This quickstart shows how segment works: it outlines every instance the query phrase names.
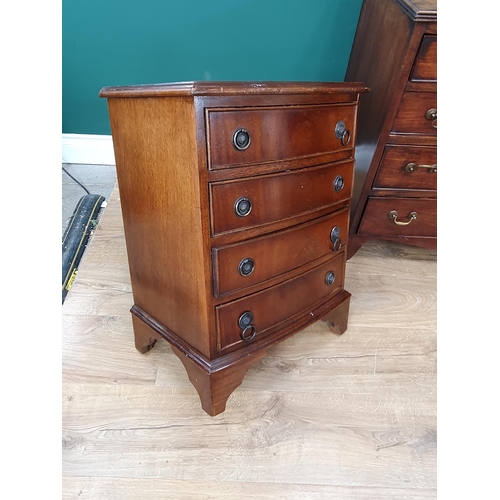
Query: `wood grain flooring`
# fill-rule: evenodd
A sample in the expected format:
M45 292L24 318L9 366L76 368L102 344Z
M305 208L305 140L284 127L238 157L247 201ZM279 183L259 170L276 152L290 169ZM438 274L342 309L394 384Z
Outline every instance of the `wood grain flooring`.
M198 395L189 382L183 366L164 341L159 341L151 352L142 355L135 350L130 313L132 300L118 192L115 188L63 308L62 469L64 499L143 500L168 498L177 500L234 499L360 499L436 499L437 426L436 421L436 252L389 243L368 243L347 263L346 289L352 293L349 328L343 336L332 335L322 321L317 323L270 350L264 359L248 371L242 385L230 396L225 413L211 418L201 410Z

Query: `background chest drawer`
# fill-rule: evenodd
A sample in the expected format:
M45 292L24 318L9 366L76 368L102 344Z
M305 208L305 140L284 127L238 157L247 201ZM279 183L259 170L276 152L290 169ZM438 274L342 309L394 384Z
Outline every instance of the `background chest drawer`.
M344 280L343 272L344 268L345 253L341 252L328 261L311 270L292 279L262 291L223 305L216 308L218 339L219 352L233 346L244 346L250 342L271 334L285 321L293 321L295 315L313 307L315 303L326 300L334 294L342 289ZM245 313L251 313L244 318L242 318Z
M405 92L403 96L395 118L392 130L393 133L424 134L422 135L437 135L437 97L436 93L415 92ZM435 111L436 117L432 112Z
M242 180L211 183L210 190L213 235L217 234L267 224L308 212L331 206L343 200L347 200L351 195L353 176L353 161L347 161L342 163L330 164L321 167L256 177Z
M395 118L392 130L393 133L423 134L428 135L437 135L437 97L436 93L419 92L405 92L403 96ZM433 115L433 109L436 113L436 116Z
M263 108L208 111L209 169L216 169L275 161L325 153L353 147L354 121L355 108L351 105L318 106L286 107L272 110ZM336 126L340 121L344 124L341 130Z
M409 146L386 146L374 183L374 188L422 189L427 190L437 190L437 149L433 147Z
M437 81L437 35L426 35L422 38L422 42L418 51L410 77L410 81L420 82L418 81L426 82Z
M349 213L347 209L342 211L293 228L250 240L235 244L213 249L214 285L214 296L218 296L259 283L300 267L327 254L340 251L347 240Z
M413 236L436 237L437 233L437 207L435 199L408 198L384 198L370 197L366 209L366 216L364 217L359 230L360 234L378 234L398 236ZM413 218L411 214L415 214Z

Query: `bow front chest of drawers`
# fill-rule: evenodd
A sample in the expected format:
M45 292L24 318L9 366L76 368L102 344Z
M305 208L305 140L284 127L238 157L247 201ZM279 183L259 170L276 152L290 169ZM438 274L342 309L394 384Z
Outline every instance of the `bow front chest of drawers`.
M426 248L436 248L437 240L436 198L437 194L437 23L436 0L364 0L345 80L363 81L372 91L361 100L359 111L360 122L356 150L356 175L353 199L353 216L351 220L349 258L365 242L371 239L382 239L396 241Z
M343 333L347 326L350 294L344 288L349 211L353 182L358 95L367 89L362 85L340 83L192 82L184 83L102 88L100 96L107 98L112 133L134 303L131 310L137 350L147 352L159 338L166 339L183 364L200 397L203 409L212 416L224 411L228 397L241 382L249 367L264 356L266 350L320 318L326 321L335 333Z

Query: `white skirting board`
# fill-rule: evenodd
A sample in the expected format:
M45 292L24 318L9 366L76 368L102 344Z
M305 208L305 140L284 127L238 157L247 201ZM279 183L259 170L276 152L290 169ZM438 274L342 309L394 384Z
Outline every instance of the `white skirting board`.
M70 134L62 134L62 163L82 164L103 165L115 165L115 161L112 138L110 135Z

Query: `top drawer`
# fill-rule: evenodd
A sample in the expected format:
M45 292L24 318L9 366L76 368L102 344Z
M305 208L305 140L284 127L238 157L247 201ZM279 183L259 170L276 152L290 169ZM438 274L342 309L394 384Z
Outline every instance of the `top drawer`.
M433 35L425 35L422 40L410 77L410 81L421 82L433 82L437 81L437 36Z
M208 136L208 168L213 170L290 159L307 156L314 156L344 149L351 149L354 143L355 119L355 104L349 105L320 105L267 108L209 109L207 118Z

